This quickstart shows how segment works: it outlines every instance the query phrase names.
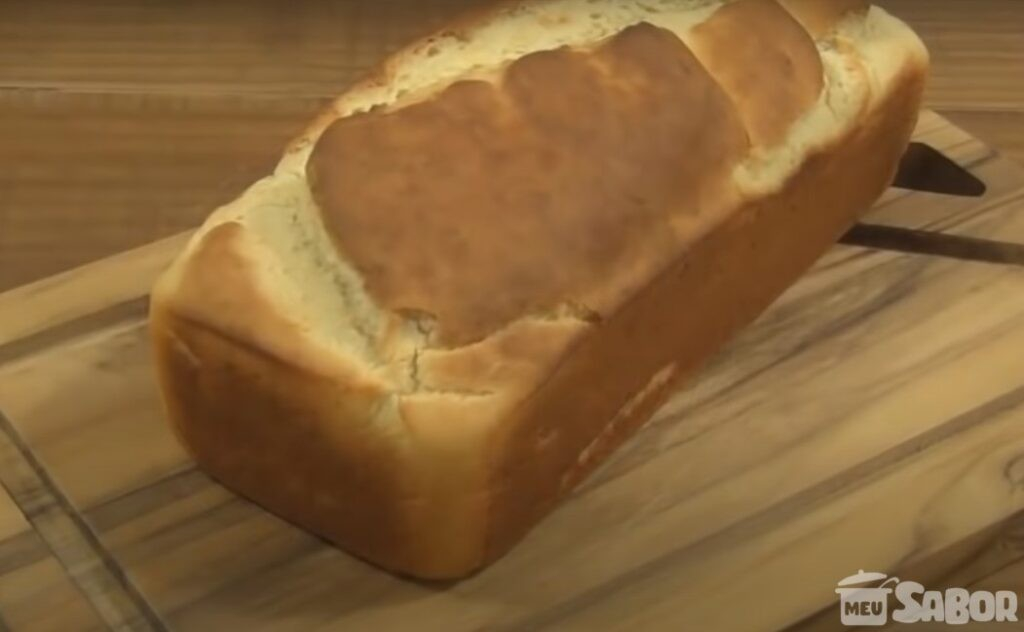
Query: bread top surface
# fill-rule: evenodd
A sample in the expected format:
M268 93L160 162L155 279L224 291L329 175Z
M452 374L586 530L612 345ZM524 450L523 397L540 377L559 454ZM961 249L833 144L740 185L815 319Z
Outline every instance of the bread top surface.
M644 24L628 28L592 51L555 50L533 53L510 63L500 82L459 81L431 99L390 112L373 112L340 119L324 132L311 156L307 172L325 224L344 256L359 270L373 299L386 310L430 313L437 320L437 344L452 347L479 340L525 314L550 312L560 304L576 305L598 317L639 279L647 278L675 252L680 237L671 222L673 213L699 214L720 202L733 165L746 153L747 136L726 94L681 41L668 31Z
M597 321L748 196L779 189L809 155L848 134L877 91L886 91L904 66L925 64L923 48L907 28L875 8L869 20L860 1L786 2L789 14L773 0L698 1L668 0L662 13L647 13L642 2L535 0L505 4L450 33L414 45L387 63L377 77L346 92L287 153L276 173L212 216L154 294L156 308L181 313L248 347L275 354L284 365L315 366L343 381L355 379L383 392L424 401L445 396L455 405L501 394L510 402L528 392L576 338L598 330ZM610 17L597 39L567 30L580 11L607 11ZM192 292L202 278L216 279L227 264L233 268L233 285ZM500 48L492 38L516 39L526 23L541 24L529 39ZM463 56L494 60L481 69ZM399 93L427 91L403 104ZM537 336L543 348L520 343ZM817 44L806 30L822 29ZM745 37L758 45L729 45Z
M461 80L423 101L393 109L379 109L338 119L321 134L305 170L325 226L344 258L358 270L373 301L390 312L424 315L436 324L434 344L450 348L480 340L524 315L551 313L562 306L600 320L662 267L691 238L698 223L676 216L699 216L733 204L730 173L751 147L781 144L793 123L817 101L825 83L822 63L813 39L776 0L740 0L724 5L691 31L688 47L676 34L642 21L585 50L562 48L531 53L511 62L492 80Z
M729 96L741 119L752 144L764 146L783 142L792 124L815 104L824 86L824 74L822 62L814 41L795 19L774 0L740 0L722 7L707 20L693 29L690 44L703 64Z

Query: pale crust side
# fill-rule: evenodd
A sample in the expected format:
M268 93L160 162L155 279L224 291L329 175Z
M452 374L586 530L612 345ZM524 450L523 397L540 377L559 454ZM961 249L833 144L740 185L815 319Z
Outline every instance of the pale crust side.
M655 374L679 379L691 374L734 332L754 318L822 253L885 188L912 129L926 69L913 63L905 67L892 95L877 95L864 119L846 138L809 159L779 194L725 212L709 223L695 243L599 325L579 319L521 320L474 344L447 351L423 351L417 364L422 389L398 393L385 373L323 346L286 315L288 308L270 301L252 262L261 255L237 224L226 223L205 233L185 261L154 290L151 323L157 365L174 428L202 467L226 485L286 518L328 538L353 553L393 571L429 578L460 577L502 555L565 494L646 420L669 390L671 382L656 384L642 401L632 401ZM330 112L314 124L301 146L317 137L335 115ZM823 9L797 18L823 29ZM758 252L757 273L748 265L750 251ZM835 7L862 4L836 1Z

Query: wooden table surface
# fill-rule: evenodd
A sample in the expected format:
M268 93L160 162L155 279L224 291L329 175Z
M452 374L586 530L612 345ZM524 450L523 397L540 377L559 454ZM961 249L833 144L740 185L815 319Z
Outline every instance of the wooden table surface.
M335 1L217 0L184 3L135 0L5 0L0 3L0 291L195 226L214 206L227 201L272 167L282 147L329 98L402 40L437 24L474 0L339 0ZM885 0L881 3L916 27L930 46L935 63L927 104L989 143L1024 163L1024 0Z

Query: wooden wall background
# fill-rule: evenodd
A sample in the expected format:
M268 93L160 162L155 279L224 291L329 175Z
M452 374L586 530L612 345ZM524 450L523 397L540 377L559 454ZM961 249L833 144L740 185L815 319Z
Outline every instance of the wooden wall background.
M0 291L194 226L215 206L228 200L272 167L283 145L325 101L406 38L437 25L475 0L213 0L180 2L132 0L3 0L0 4ZM881 0L882 4L917 27L933 51L935 65L928 105L1013 157L1024 162L1024 4L1019 0Z

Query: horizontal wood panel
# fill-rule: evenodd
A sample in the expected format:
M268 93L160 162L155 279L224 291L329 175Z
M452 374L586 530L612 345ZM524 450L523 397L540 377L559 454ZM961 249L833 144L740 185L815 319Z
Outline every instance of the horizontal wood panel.
M283 146L325 102L385 54L415 34L432 29L475 2L471 0L306 1L284 4L270 0L240 3L229 0L176 4L118 0L85 3L72 0L11 0L0 4L0 138L0 188L0 289L11 288L197 225L210 211L268 172ZM935 64L928 102L956 110L956 117L975 132L992 137L996 146L1024 161L1018 134L1024 83L1014 80L1024 66L1023 10L1015 0L970 0L944 0L890 0L884 5L910 20L932 46Z
M0 86L94 92L174 92L180 94L234 94L332 96L360 77L370 66L408 40L432 30L460 11L476 3L471 0L296 1L254 0L242 3L230 0L184 3L150 3L133 0L105 0L96 2L8 0L0 5Z
M1017 0L878 0L879 4L908 22L921 36L929 48L932 59L931 75L926 93L926 104L1001 151L1018 163L1024 164L1024 83L1016 79L1024 75L1024 6Z
M932 70L927 95L928 107L940 110L997 110L1024 111L1024 82L1016 80L1024 70L1024 15L1019 0L878 0L878 4L905 20L918 32L929 48L932 58Z
M284 4L270 0L257 0L241 4L227 0L181 4L142 3L135 0L106 0L98 2L7 0L0 7L0 86L49 87L71 91L173 91L185 94L212 93L332 96L383 56L412 37L435 28L477 2L466 0L301 1ZM1016 0L879 0L882 5L917 28L932 50L935 68L928 96L932 107L958 109L1024 109L1024 86L1012 80L1024 63L1024 15Z
M271 171L286 143L300 132L304 124L325 102L319 99L270 99L256 102L236 97L199 97L164 95L91 95L0 91L0 191L0 287L6 288L67 269L95 258L97 252L118 252L197 225L212 210L236 197L250 184Z

